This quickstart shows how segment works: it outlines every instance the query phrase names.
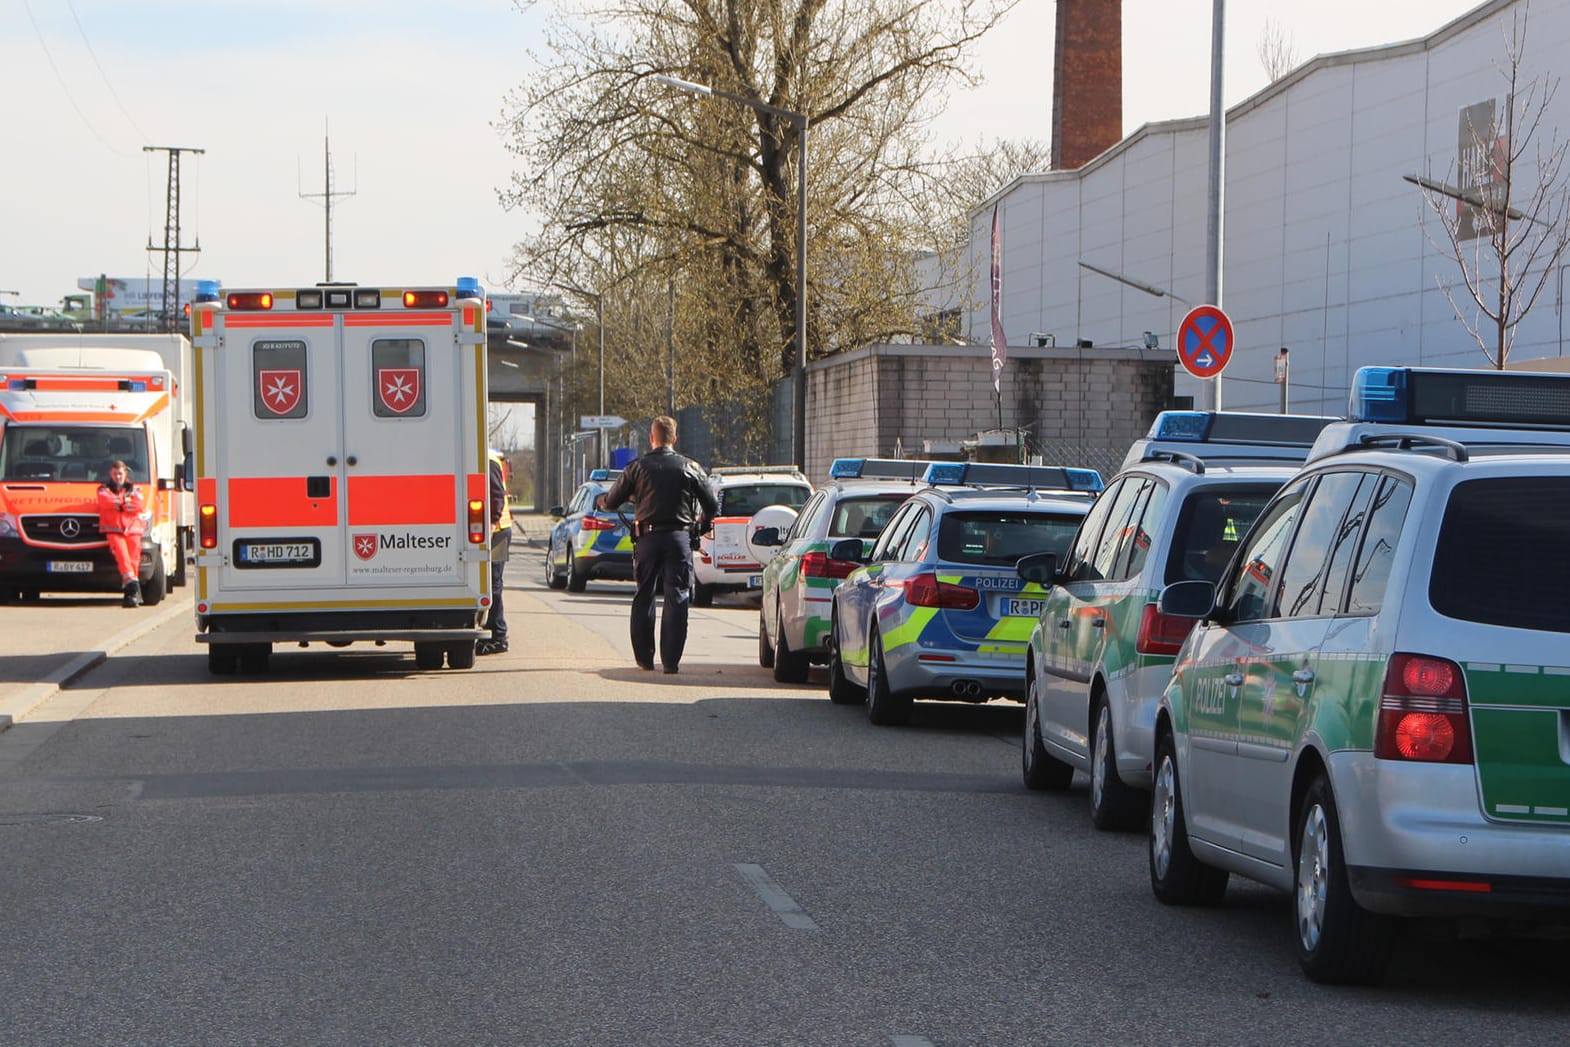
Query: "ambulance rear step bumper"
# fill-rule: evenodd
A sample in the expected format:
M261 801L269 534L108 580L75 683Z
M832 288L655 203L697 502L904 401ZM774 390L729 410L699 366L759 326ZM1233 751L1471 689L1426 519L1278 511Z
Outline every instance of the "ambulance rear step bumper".
M194 638L197 643L216 644L228 644L309 642L332 643L387 641L425 642L430 641L443 642L486 639L491 635L489 630L477 628L451 628L447 629L331 630L315 631L259 631L237 632L223 631L199 633Z

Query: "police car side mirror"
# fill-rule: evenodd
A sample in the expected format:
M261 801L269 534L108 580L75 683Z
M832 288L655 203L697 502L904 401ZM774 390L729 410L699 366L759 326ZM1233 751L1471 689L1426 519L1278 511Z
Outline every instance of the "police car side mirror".
M829 548L829 555L830 559L848 562L862 563L866 562L865 546L860 538L846 538L836 542Z
M565 507L560 505L550 507L548 511L550 516L560 518L566 515Z
M1058 580L1058 561L1056 553L1046 552L1024 556L1016 563L1016 572L1024 581L1051 588Z
M1195 619L1210 618L1215 610L1217 588L1213 582L1201 580L1186 580L1170 584L1163 589L1158 600L1158 610L1161 614L1176 617Z
M771 526L757 528L753 533L751 541L756 545L770 547L782 546L784 542L778 527Z

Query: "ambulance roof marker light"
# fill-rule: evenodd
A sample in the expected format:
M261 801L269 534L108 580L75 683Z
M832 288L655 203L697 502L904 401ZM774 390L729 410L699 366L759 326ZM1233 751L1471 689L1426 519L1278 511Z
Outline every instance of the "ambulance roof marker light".
M208 303L220 301L222 297L219 280L198 280L194 300L198 303Z

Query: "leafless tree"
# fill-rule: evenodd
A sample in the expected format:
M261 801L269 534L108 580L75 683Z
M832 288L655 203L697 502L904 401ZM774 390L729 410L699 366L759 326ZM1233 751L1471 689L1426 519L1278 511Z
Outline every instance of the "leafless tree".
M1438 286L1491 365L1506 368L1518 323L1532 310L1570 244L1570 187L1562 177L1567 146L1553 130L1545 143L1540 138L1541 124L1558 88L1559 78L1545 75L1523 81L1526 17L1524 8L1513 17L1504 37L1505 60L1497 65L1505 91L1502 103L1485 102L1462 110L1458 160L1452 171L1456 183L1416 178L1440 233L1437 237L1425 221L1424 231L1433 247L1455 260L1460 282L1438 277Z
M1271 82L1277 81L1297 67L1299 61L1294 40L1281 24L1272 19L1267 18L1257 45L1257 55Z
M965 201L933 192L946 168L929 153L929 127L948 88L977 81L966 60L971 47L1017 0L615 0L587 5L553 15L533 75L510 95L502 116L518 166L505 199L541 223L515 250L514 277L522 282L580 288L603 296L609 355L621 365L607 374L607 396L631 410L665 403L665 325L673 312L679 400L753 398L794 362L798 126L767 107L808 117L808 349L814 357L915 331L918 295L912 258L948 230ZM697 97L651 79L657 73L709 85L717 96ZM764 111L719 94L742 96Z

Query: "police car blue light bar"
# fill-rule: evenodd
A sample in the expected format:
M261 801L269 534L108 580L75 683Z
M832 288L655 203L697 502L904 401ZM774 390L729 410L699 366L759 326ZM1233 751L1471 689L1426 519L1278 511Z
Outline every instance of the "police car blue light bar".
M1559 374L1422 368L1363 367L1354 374L1348 409L1348 421L1406 425L1438 425L1514 429L1570 429L1570 375Z
M925 460L865 458L838 458L831 464L830 479L896 479L915 480L922 479L926 471L933 463Z
M1150 439L1169 441L1203 441L1208 436L1214 412L1180 411L1164 411L1159 414L1150 429L1148 435Z
M1103 489L1105 483L1098 471L1092 469L982 462L937 462L929 466L923 479L930 486L992 486L1076 491L1095 493Z
M591 471L588 478L590 481L601 482L612 481L621 475L622 470L599 468Z

